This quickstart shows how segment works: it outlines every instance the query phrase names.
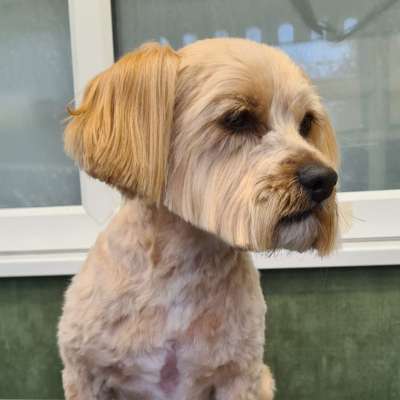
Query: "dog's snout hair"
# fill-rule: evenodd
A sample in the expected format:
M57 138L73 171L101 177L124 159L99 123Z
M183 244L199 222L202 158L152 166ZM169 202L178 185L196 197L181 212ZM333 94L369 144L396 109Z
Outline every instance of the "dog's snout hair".
M243 398L273 400L274 382L269 370L262 364L265 305L257 274L244 250L269 251L284 249L299 251L315 250L322 256L334 249L337 234L336 177L339 160L333 127L316 90L303 70L279 49L246 40L222 38L199 41L177 51L158 44L147 44L128 54L89 82L79 107L71 111L65 134L65 150L88 173L121 191L126 201L105 232L101 234L84 266L68 290L59 330L60 351L65 367L63 379L67 400L89 400L97 398L206 399L213 393L220 400Z

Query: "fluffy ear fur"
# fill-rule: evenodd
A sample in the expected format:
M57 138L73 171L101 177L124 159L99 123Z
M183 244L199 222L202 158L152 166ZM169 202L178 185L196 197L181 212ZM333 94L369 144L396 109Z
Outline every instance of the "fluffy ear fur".
M65 131L65 151L80 164L79 165L91 175L117 188L129 196L140 195L157 202L161 199L165 180L175 97L175 85L179 60L177 55L171 48L152 43L143 46L133 52L126 55L110 68L97 76L87 85L82 102L79 108L70 112L71 117Z

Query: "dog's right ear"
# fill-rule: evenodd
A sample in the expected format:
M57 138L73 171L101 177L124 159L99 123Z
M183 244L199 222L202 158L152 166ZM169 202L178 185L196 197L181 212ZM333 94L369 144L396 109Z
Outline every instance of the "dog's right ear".
M80 166L92 176L108 183L130 196L141 195L156 202L160 201L164 187L172 126L176 78L179 60L177 54L169 47L152 43L143 46L133 52L126 55L110 68L97 76L87 85L81 105L78 109L70 111L70 119L66 128L64 138L66 152L77 161Z

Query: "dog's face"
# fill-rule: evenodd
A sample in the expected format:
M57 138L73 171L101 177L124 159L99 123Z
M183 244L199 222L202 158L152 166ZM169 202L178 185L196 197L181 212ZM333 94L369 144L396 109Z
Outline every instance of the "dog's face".
M123 58L109 70L95 78L87 88L81 108L74 112L66 131L66 148L90 174L115 186L129 196L139 195L163 204L176 214L193 224L220 237L232 246L257 251L283 248L300 251L314 248L321 254L327 254L334 245L337 227L335 194L337 153L334 134L325 111L315 90L301 69L279 50L242 39L211 39L195 43L177 52L156 45L146 46Z

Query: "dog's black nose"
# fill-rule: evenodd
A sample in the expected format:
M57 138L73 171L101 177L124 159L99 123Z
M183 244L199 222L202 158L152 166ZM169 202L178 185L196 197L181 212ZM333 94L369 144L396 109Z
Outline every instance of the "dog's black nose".
M335 185L336 185L338 177L336 172L331 168L313 164L311 165L306 165L299 169L298 173L298 177L299 181L304 188L308 191L312 200L319 203L328 198L331 194Z

